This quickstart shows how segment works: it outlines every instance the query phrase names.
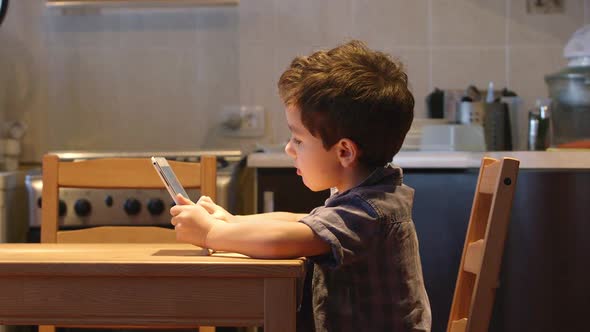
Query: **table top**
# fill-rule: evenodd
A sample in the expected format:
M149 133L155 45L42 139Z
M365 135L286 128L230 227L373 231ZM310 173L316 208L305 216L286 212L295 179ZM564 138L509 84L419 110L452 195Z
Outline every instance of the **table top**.
M19 243L15 244L0 244L0 276L52 275L67 275L150 276L233 277L301 277L304 273L304 258L279 260L253 259L243 255L231 253L217 253L207 256L201 248L187 244L170 244L166 243L146 244L60 244Z

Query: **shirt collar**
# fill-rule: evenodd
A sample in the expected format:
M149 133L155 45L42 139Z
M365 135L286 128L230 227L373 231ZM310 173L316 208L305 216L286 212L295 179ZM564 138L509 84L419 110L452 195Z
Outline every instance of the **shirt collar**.
M365 186L370 186L382 182L384 178L391 176L393 177L392 182L397 186L402 185L403 171L400 167L395 165L392 163L387 163L384 167L380 167L376 169L366 178L361 183L356 186L345 191L344 193L348 192L352 189ZM336 188L330 188L331 196L339 194Z

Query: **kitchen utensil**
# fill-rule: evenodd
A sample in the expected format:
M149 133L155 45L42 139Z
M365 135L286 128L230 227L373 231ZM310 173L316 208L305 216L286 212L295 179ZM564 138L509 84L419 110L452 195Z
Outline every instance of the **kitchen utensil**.
M539 100L537 102L537 108L529 113L528 149L532 151L537 150L545 150L550 146L551 138L550 105L549 107L550 102Z
M510 118L508 110L508 106L504 103L498 102L486 103L484 105L485 112L484 119L484 126L486 146L488 151L505 151L512 150L511 132L510 123Z
M428 95L427 94L426 100L428 115L429 118L444 118L443 106L444 108L444 92L436 87L435 90Z
M482 98L479 89L473 85L469 85L465 92L465 95L471 99L471 101L477 102L481 101Z
M522 110L523 100L512 91L505 88L501 91L500 102L507 104L510 119L511 137L513 150L527 150L527 127L526 129L527 121L527 113Z

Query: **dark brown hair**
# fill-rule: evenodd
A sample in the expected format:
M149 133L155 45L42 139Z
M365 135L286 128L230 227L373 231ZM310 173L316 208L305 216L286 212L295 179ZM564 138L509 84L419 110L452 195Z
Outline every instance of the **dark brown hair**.
M321 139L325 148L329 149L342 138L348 138L355 142L361 151L359 161L366 166L373 167L384 166L399 151L413 119L414 98L408 87L408 80L401 64L391 59L387 54L369 49L364 43L354 40L328 51L318 51L309 56L296 57L288 69L282 74L278 83L280 97L287 106L294 106L300 109L302 122L312 135Z

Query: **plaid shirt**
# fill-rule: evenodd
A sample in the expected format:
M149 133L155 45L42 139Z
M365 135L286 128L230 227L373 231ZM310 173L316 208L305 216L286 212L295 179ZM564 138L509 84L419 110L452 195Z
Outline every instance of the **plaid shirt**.
M430 331L431 323L430 305L424 286L416 234L411 215L414 190L402 184L402 172L400 168L389 165L375 171L360 185L342 193L336 193L326 200L325 205L314 210L300 221L310 227L314 232L331 246L331 252L321 256L309 257L312 293L303 296L302 309L298 317L298 331ZM305 320L305 310L311 313L312 319Z

